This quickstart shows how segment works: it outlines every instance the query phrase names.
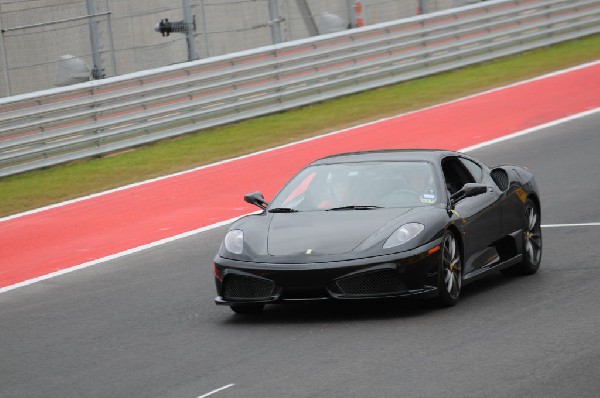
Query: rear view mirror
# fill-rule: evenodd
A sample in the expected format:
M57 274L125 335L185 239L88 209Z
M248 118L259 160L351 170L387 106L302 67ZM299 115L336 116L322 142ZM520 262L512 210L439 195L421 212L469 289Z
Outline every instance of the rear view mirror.
M264 197L262 193L258 191L244 195L244 200L248 203L252 204L262 209L263 210L265 210L269 203L268 202L264 200Z
M479 195L487 192L488 187L484 184L472 183L466 183L460 190L455 193L451 196L452 203L455 203L462 199Z

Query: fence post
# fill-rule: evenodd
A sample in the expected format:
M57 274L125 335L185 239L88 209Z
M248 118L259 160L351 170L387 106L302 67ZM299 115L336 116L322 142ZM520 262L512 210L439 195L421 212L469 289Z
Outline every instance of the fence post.
M349 28L354 28L361 27L365 26L365 9L364 0L348 0L349 20Z
M113 76L118 75L116 63L116 60L114 48L114 43L112 27L111 20L111 14L109 6L108 0L105 0L105 6L107 14L107 32L110 46L111 54L111 60L113 72Z
M86 7L88 15L88 24L89 28L91 45L92 53L92 58L94 66L92 71L92 75L94 79L101 79L105 77L101 54L101 47L98 32L97 25L96 10L94 0L86 0Z
M207 28L206 24L205 7L204 0L200 0L200 13L202 34L204 43L204 49L205 47L204 53L206 58L210 57L209 44Z
M3 75L5 82L7 94L6 92L7 97L11 96L10 76L9 75L7 54L6 47L5 43L4 30L2 22L2 12L1 8L2 6L0 3L0 56L2 59L3 63L2 67L3 71Z
M278 5L278 0L268 0L270 18L269 25L270 25L273 44L282 43L281 24L281 18L279 14Z
M192 14L189 0L183 0L183 16L184 22L186 29L186 39L188 50L188 61L193 61L198 59L195 43L194 35L195 31L195 25Z
M304 22L310 36L317 36L320 34L309 6L306 0L296 0L297 6L300 12L303 22Z

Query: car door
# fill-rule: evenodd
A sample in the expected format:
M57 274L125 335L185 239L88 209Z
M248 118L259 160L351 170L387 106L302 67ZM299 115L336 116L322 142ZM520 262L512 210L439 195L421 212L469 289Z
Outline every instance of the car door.
M464 265L463 276L499 261L494 245L501 233L502 210L498 203L500 192L496 187L486 181L483 170L481 165L469 159L457 156L448 156L442 162L442 167L447 189L450 195L458 191L467 183L482 183L488 186L487 191L482 194L462 199L455 204L454 209L464 224L463 230L464 256Z

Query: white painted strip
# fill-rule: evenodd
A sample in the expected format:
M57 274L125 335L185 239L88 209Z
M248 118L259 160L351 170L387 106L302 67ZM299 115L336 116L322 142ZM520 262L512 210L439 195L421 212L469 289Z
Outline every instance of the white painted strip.
M600 108L597 108L573 115L547 123L530 128L511 134L465 148L458 150L461 152L468 152L485 147L517 137L518 137L537 131L542 130L547 128L565 123L576 119L581 118L600 112Z
M200 396L197 398L204 398L214 394L218 392L229 388L235 385L236 384L231 384L224 386L214 390L210 392Z
M0 288L0 293L2 293L48 279L69 273L125 256L136 253L194 235L203 232L227 225L239 219L241 217L237 217L224 221L220 222L191 231L134 248L118 253L71 267L25 281L12 285Z
M220 222L178 235L112 255L82 264L12 285L0 288L0 293L2 293L58 276L101 263L115 259L168 243L229 224L243 216ZM528 129L503 137L460 150L464 152L477 149L483 147L499 142L527 134L536 131L598 112L600 108L584 112ZM170 176L161 177L109 191L70 201L25 213L1 219L0 222L12 218L25 215L79 201L135 186L183 174L204 168L267 152L277 149L273 148L267 150L244 156L200 167L196 169L174 174ZM292 143L278 148L292 146L298 143ZM319 137L315 137L298 142L310 141ZM600 61L585 65L600 64ZM380 121L364 124L367 125L374 124ZM324 135L331 135L339 132L335 132ZM570 70L579 68L577 67Z
M596 226L600 226L600 222L593 222L591 223L587 223L567 224L549 224L541 225L541 227L546 228L554 228L573 227L577 227Z
M342 133L350 130L367 126L383 122L388 120L413 114L482 96L499 91L526 84L540 80L582 69L600 64L600 60L557 71L543 75L519 82L485 91L418 110L386 118L341 130L332 132L291 143L242 156L221 161L165 176L155 178L86 196L12 215L0 219L1 222L45 211L116 192L162 180L173 177L190 173L207 168L274 151L325 137ZM475 149L473 146L466 149L469 150Z

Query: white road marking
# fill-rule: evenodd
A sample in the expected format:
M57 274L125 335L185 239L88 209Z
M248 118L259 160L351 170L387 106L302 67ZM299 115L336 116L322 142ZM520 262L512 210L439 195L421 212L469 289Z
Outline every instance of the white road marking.
M265 153L323 137L340 133L352 129L374 124L397 117L410 114L487 94L496 91L552 76L565 73L597 64L600 64L600 60L590 63L545 75L521 82L498 88L420 110L376 121L334 132L254 153L181 172L141 182L53 205L6 217L0 218L1 222L55 208L111 193L142 185L172 177L189 173L202 169ZM44 280L102 263L165 244L203 232L227 225L244 216L233 218L155 242L144 245L105 257L15 284L0 288L0 294ZM461 152L466 152L487 146L499 142L537 131L545 128L563 123L598 112L600 108L591 110L524 130L516 133L459 150Z
M600 112L600 108L596 108L587 111L572 115L567 117L543 124L530 128L511 134L478 144L465 148L457 150L460 152L468 152L485 147L514 138L528 134L536 131L541 130L564 123L580 118L584 117Z
M214 390L210 392L200 396L197 398L204 398L214 394L218 392L226 389L231 387L235 385L236 384L230 384L225 386L224 386Z
M0 293L2 293L38 282L92 266L132 254L136 253L184 238L203 232L227 225L241 217L237 217L217 223L161 240L144 245L118 253L71 267L15 284L3 287L0 287Z
M554 228L573 227L577 227L596 226L600 226L600 222L593 222L591 223L586 223L566 224L549 224L541 225L541 227L546 228Z
M396 118L405 116L463 101L521 85L559 75L582 69L600 64L600 60L535 77L530 79L467 96L421 109L359 125L313 137L246 155L217 162L192 169L135 183L109 190L74 199L16 214L0 218L0 222L7 221L13 219L67 205L135 187L177 176L194 172L203 169L270 152L329 136L339 134L356 128L360 128L379 123ZM486 146L499 141L493 140L485 143L459 150L463 152L473 150L482 146ZM510 138L497 139L501 141L507 139L512 138L517 134L524 135L532 129L524 130L526 133L516 133L506 137ZM561 118L562 122L567 121Z

